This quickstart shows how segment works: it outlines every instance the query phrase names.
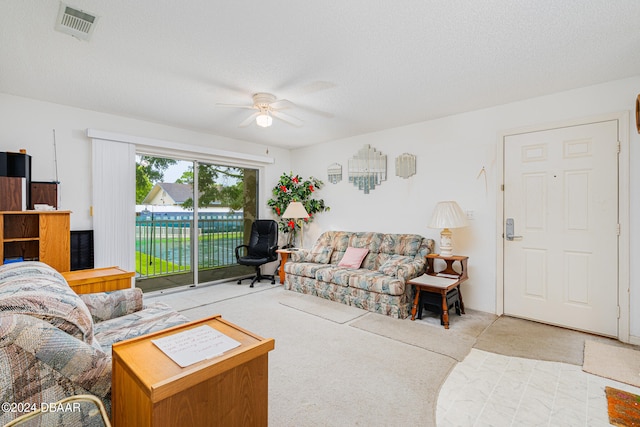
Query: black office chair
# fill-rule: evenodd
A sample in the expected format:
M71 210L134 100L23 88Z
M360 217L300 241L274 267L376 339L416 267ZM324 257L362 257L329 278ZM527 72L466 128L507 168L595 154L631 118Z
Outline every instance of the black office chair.
M277 261L278 257L276 251L278 247L278 226L276 221L272 220L257 220L252 224L251 233L248 245L241 245L235 248L235 253L238 265L256 266L256 275L254 276L250 287L253 287L255 282L264 279L270 279L272 284L275 284L275 275L262 275L260 268L263 265L270 262ZM244 248L244 254L242 257L239 250ZM241 279L236 283L240 284L245 279Z

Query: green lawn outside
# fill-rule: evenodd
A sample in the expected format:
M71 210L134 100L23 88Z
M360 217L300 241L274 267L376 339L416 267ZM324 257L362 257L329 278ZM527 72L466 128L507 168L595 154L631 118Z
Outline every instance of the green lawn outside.
M168 262L156 257L151 257L146 254L136 251L136 272L143 276L163 274L170 274L172 273L188 271L189 267Z
M223 266L232 264L232 254L235 247L243 242L243 232L218 232L199 235L199 240L202 255L207 256L214 251L227 253L225 259L218 258L212 260L215 266ZM139 250L136 250L136 271L139 276L146 277L179 273L186 272L190 270L188 263L184 265L167 261L161 257L151 256ZM147 248L151 245L156 247L156 252L165 252L168 248L173 249L182 247L182 253L188 257L189 247L189 239L179 238L168 237L164 238L159 238L138 240L137 245L138 249Z

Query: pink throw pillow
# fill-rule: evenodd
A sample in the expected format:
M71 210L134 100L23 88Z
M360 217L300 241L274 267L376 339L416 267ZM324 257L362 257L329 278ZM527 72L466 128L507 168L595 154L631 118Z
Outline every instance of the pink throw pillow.
M359 269L362 262L368 253L370 249L363 248L348 247L343 257L339 263L338 266L353 268Z

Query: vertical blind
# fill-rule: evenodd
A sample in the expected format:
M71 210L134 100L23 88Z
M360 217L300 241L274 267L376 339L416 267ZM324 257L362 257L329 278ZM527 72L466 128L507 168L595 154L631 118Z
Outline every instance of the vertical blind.
M135 271L135 229L133 225L135 221L135 157L136 149L135 144L92 138L93 195L93 219L95 256L95 268L101 267L118 266L128 271Z

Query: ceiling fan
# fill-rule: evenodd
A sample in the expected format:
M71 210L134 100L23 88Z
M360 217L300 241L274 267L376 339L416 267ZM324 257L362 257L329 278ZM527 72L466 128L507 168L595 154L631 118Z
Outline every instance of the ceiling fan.
M277 99L274 94L262 93L255 93L252 97L253 105L222 104L218 103L217 106L234 108L238 108L256 110L255 112L240 123L238 127L244 127L248 126L255 120L256 124L261 127L267 127L272 126L273 117L294 126L299 127L303 126L303 121L296 117L283 112L282 110L292 109L297 107L294 103L285 99ZM315 110L311 112L321 113L330 118L333 115Z

